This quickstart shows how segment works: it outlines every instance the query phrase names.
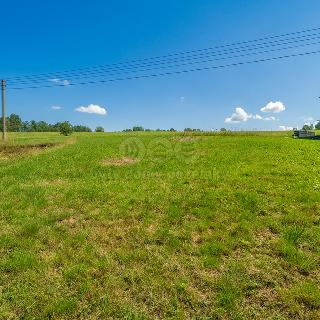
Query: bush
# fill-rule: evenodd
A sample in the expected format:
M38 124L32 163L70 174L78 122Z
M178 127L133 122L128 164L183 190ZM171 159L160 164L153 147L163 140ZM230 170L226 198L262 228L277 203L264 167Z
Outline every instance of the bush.
M310 130L314 130L314 125L313 124L307 125L309 124L305 124L302 129L303 130L307 131Z
M98 126L95 130L95 132L104 132L104 128L100 126Z
M60 124L60 134L67 136L72 134L73 130L72 125L67 121Z
M141 126L134 126L132 129L132 131L144 131L144 128Z

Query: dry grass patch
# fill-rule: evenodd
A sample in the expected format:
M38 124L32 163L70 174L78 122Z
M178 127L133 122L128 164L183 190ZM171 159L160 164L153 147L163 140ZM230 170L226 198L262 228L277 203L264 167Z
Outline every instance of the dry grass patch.
M127 157L123 157L125 158L115 159L106 159L101 162L103 166L118 166L131 165L137 163L139 160L135 158Z
M3 159L8 159L14 157L37 152L54 146L57 144L53 143L40 143L40 144L20 145L0 145L0 157Z
M47 150L55 148L60 148L65 146L70 145L75 143L75 139L69 139L63 142L45 142L41 143L19 144L15 144L12 142L4 143L0 143L0 160L7 160L22 157L26 155L35 155Z
M74 143L74 140L70 140L65 143L56 143L52 142L46 143L28 144L24 145L4 144L0 145L0 160L8 160L17 158L21 158L28 155L36 155L47 150L52 149L64 147L65 145L69 145Z
M76 217L72 217L72 216L68 218L63 220L59 221L59 224L66 225L72 225L76 224L76 223L79 219Z

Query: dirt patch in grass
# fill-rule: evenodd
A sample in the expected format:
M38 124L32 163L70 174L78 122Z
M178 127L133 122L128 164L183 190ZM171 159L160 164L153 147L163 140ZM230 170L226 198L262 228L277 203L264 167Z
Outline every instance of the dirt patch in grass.
M195 232L192 232L191 237L192 243L197 244L201 243L202 242L201 235Z
M79 219L76 217L71 216L71 217L64 219L60 221L59 220L59 224L64 225L75 225Z
M62 142L43 142L39 143L21 144L16 144L10 143L0 144L0 160L8 160L12 159L19 158L30 155L36 155L47 150L55 149L58 148L62 148L68 145L75 143L76 139L69 139Z
M124 158L116 159L106 159L101 162L103 166L118 166L131 165L137 163L139 160L135 158L125 157Z
M57 146L57 144L55 143L38 143L40 144L20 145L0 145L0 159L8 159L19 156L23 156L21 155L36 153L42 150L43 150Z
M57 225L65 227L65 229L68 233L69 234L75 234L82 230L83 230L83 228L89 225L90 225L90 221L89 221L81 214L76 214L78 215L73 215L57 221Z

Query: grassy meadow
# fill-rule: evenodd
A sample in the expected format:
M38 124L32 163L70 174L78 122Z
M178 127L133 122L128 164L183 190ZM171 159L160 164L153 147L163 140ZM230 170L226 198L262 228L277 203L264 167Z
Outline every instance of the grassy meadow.
M86 133L63 137L56 133L24 133L10 134L7 142L0 145L0 319L207 319L320 319L320 141L292 139L290 133L278 132L207 134L151 133Z

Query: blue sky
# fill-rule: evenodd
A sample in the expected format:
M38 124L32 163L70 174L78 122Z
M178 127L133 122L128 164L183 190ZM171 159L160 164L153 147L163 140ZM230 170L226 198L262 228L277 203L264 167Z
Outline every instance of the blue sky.
M162 55L260 38L266 36L320 27L319 19L320 5L319 0L267 0L251 1L247 0L211 1L194 0L130 1L33 1L13 1L1 1L1 45L0 77L4 78L23 75L60 71ZM207 129L222 127L244 129L277 129L281 126L300 126L310 118L320 119L320 54L291 59L164 77L86 86L68 86L56 88L18 91L8 90L7 99L7 113L19 113L24 120L44 120L50 122L68 120L75 124L81 123L93 128L102 125L107 131L120 130L137 124L149 128L172 128L181 129L188 127ZM107 108L107 115L92 114L74 111L77 108L92 104ZM271 102L281 101L285 106L285 110L278 113L263 113L259 110ZM235 123L225 123L225 119L231 116L240 106L248 116L247 121ZM266 121L255 118L256 114L265 117L275 116L278 121ZM51 106L60 106L60 110L53 110Z

